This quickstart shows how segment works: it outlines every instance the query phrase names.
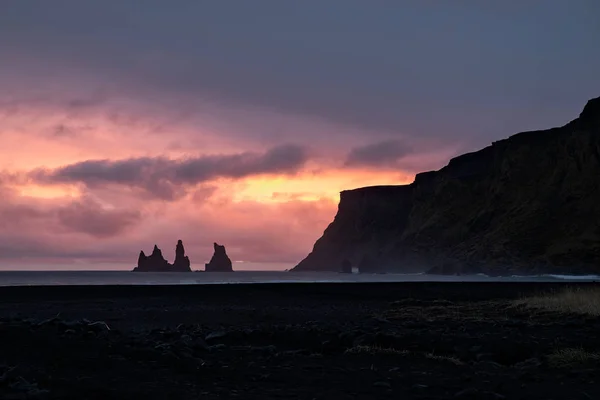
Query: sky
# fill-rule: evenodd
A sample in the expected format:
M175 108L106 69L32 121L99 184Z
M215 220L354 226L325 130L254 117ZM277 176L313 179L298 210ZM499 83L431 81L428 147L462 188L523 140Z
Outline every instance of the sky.
M577 116L587 100L600 95L600 51L600 3L596 0L454 1L404 0L203 1L199 0L1 0L0 5L0 251L0 269L132 269L140 250L150 252L155 242L172 262L176 241L182 239L195 270L211 258L213 241L224 244L237 269L284 269L299 263L334 217L341 190L371 185L412 183L415 173L443 167L452 156L480 148L518 132L563 125Z

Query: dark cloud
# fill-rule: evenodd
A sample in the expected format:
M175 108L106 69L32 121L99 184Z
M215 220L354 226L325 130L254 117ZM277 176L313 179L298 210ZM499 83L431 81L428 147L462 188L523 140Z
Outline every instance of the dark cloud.
M412 148L403 142L395 140L389 140L354 148L350 151L346 159L345 164L347 166L391 166L395 164L403 157L411 153Z
M302 168L309 158L308 152L305 148L294 145L283 145L272 148L264 153L247 152L231 155L208 155L177 160L159 157L145 157L114 161L108 160L89 160L65 166L54 170L40 169L30 172L29 177L38 182L47 184L60 183L81 183L91 187L95 187L110 184L120 185L143 190L154 197L171 200L179 197L186 192L186 187L191 186L217 178L228 178L237 179L253 175L270 174L293 174Z
M63 257L70 252L66 249L61 247L52 242L50 235L33 235L26 233L20 233L0 231L0 259L5 260L11 260L28 258L31 259Z
M27 204L6 204L6 198L4 198L5 204L0 209L0 228L7 228L23 225L38 220L47 219L51 214L45 209Z
M47 231L28 232L24 231L17 231L0 230L0 257L3 261L0 265L0 269L8 267L12 264L7 264L5 260L26 260L23 265L27 265L33 260L44 262L50 262L62 269L69 269L68 265L76 259L90 261L103 260L110 261L116 261L128 260L135 252L127 248L128 243L123 246L115 246L111 249L107 249L99 245L99 237L90 237L88 242L83 241L70 235L66 236ZM20 265L14 263L13 268ZM44 229L50 226L43 225Z
M195 202L202 202L206 201L212 197L218 190L217 186L208 185L210 186L203 186L197 187L194 191L192 196L192 200Z
M76 136L76 133L69 127L63 124L60 124L56 126L51 130L50 135L56 137L60 138L61 137L71 137Z
M88 125L75 126L70 124L64 123L60 123L51 128L49 134L50 137L58 139L65 138L74 138L79 137L82 133L90 131L92 127Z
M128 229L140 222L142 215L140 211L136 210L109 210L102 208L96 201L84 200L75 201L67 206L59 208L57 211L58 220L61 225L70 231L82 233L99 238L103 238L112 237L123 233Z
M137 210L104 208L98 202L86 197L66 204L41 200L24 199L13 194L12 198L4 197L4 202L0 207L0 228L6 229L18 227L26 229L34 229L38 226L46 228L52 226L53 233L68 232L84 233L91 236L103 238L114 236L124 232L128 228L139 222L142 216L141 212Z
M206 99L219 104L264 107L288 114L310 115L365 128L371 133L378 130L409 135L480 139L486 142L514 132L562 123L580 110L585 100L598 95L597 71L600 67L600 53L596 49L600 29L596 17L600 12L600 4L595 0L583 0L575 3L553 0L542 2L505 2L501 5L478 5L473 2L426 2L419 0L392 2L377 6L361 0L283 2L276 0L237 3L182 1L175 3L147 0L141 9L138 2L124 0L31 2L12 0L0 12L0 42L5 80L41 78L61 82L73 80L75 85L100 80L117 88L113 92L130 92L149 99L181 97L179 108L186 108L187 99ZM85 108L103 101L103 92L88 99L71 101L70 108Z

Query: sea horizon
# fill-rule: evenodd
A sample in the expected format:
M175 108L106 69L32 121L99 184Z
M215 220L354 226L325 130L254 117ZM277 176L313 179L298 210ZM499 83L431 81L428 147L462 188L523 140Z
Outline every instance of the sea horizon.
M289 273L285 271L249 271L197 273L165 272L135 272L123 270L115 271L88 270L84 271L63 270L45 271L32 271L2 270L0 274L0 287L17 286L123 285L190 285L288 283L390 283L413 282L555 282L595 282L600 281L600 275L559 275L553 274L526 276L514 276L493 277L482 274L457 276L431 275L423 273L404 274L400 273L368 274L346 274L334 272L305 272Z

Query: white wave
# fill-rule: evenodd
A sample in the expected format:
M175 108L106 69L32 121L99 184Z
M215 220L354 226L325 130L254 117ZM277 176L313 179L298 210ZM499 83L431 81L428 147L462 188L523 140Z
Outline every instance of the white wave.
M547 278L561 280L585 280L589 281L600 280L600 275L574 275L552 274L541 274L539 275L512 275L509 277L519 279L540 279Z
M565 275L549 274L547 275L543 275L546 276L551 277L556 279L575 280L600 280L600 275Z

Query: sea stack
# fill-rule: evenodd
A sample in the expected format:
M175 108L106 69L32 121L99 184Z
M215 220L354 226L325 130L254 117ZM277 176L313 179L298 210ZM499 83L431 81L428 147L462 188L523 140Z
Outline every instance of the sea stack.
M142 250L138 258L138 266L133 271L146 272L167 272L170 268L169 264L162 254L162 251L155 245L152 253L150 256L146 256Z
M225 246L214 243L214 253L209 263L205 264L205 272L233 272L232 263L230 259L226 253Z
M135 272L191 272L189 258L185 256L185 252L182 241L180 239L177 244L175 261L173 265L169 263L164 257L160 248L156 245L154 246L152 254L147 257L142 250L139 255L137 267L132 270Z
M190 266L190 262L189 258L185 254L185 250L183 245L182 240L178 240L176 247L176 254L172 270L178 272L187 272L191 271Z

